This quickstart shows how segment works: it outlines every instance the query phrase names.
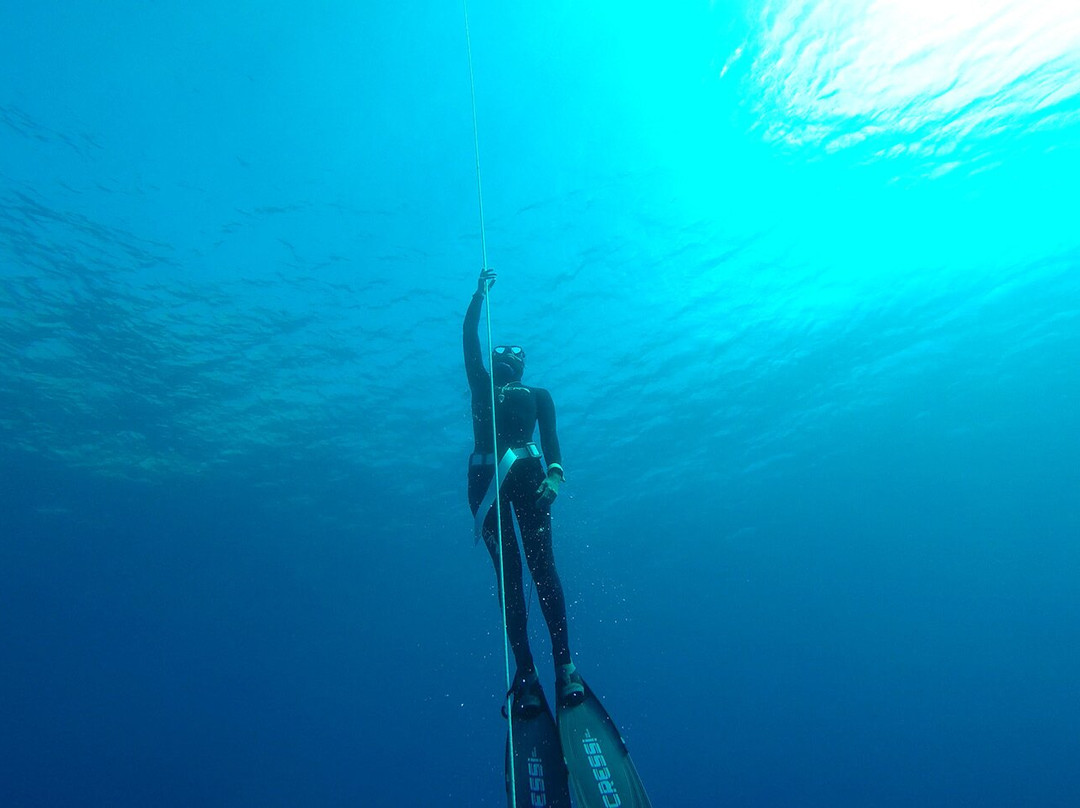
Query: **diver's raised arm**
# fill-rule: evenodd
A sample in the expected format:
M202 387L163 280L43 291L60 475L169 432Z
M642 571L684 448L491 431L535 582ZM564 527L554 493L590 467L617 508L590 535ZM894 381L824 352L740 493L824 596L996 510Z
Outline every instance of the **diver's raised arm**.
M463 326L463 349L466 372L470 387L482 386L488 382L484 367L478 330L483 302L488 289L494 284L496 277L494 270L484 269L480 274L476 291L473 295L466 313Z

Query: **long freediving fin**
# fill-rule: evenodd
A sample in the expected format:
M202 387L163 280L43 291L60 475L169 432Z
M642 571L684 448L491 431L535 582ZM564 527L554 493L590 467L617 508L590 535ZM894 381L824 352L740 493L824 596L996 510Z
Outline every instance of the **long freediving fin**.
M568 707L558 706L558 727L563 756L568 772L573 797L578 808L651 808L651 803L620 733L607 711L586 682L584 700L579 704Z
M513 745L508 731L506 755L506 781L508 808L571 808L568 780L557 727L549 705L541 690L542 709L536 716L529 718L514 717L512 723ZM514 751L514 777L516 788L511 790L511 772L510 761L511 747Z

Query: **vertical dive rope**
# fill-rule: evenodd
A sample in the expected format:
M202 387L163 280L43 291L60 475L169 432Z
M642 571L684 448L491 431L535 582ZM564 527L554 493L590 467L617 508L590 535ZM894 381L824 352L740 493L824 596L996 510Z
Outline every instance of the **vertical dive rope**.
M492 421L493 457L493 483L495 487L495 503L497 531L499 570L499 592L502 610L505 674L507 686L506 709L508 728L511 804L517 806L516 793L515 756L513 736L513 685L510 668L510 656L511 652L508 628L505 580L505 567L501 518L501 499L498 469L498 451L497 428L495 416L495 388L492 368L489 374ZM467 0L463 0L464 19L470 83L480 229L483 270L488 268L484 219L475 89L468 16ZM485 281L485 303L488 355L492 356L492 343L490 285Z

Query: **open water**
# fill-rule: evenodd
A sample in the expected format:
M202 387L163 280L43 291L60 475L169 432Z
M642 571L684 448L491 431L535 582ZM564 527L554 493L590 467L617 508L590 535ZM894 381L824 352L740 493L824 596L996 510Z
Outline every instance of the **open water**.
M553 392L568 480L553 512L576 661L620 724L656 806L1074 806L1080 803L1080 227L1080 6L1052 0L795 0L640 3L473 0L470 16L488 263L500 273L491 297L495 339L528 347L526 379ZM464 482L471 439L460 324L482 261L464 14L455 3L95 2L4 3L0 24L0 798L4 806L502 806L503 656L491 563L473 542ZM534 648L550 683L547 640L534 606Z

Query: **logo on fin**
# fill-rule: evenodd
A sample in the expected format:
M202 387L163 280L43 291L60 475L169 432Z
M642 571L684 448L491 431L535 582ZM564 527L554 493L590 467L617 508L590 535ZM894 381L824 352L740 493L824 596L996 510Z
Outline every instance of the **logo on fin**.
M582 740L584 751L586 755L604 804L606 808L619 808L622 804L616 788L613 781L599 740L594 738L587 729Z

